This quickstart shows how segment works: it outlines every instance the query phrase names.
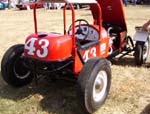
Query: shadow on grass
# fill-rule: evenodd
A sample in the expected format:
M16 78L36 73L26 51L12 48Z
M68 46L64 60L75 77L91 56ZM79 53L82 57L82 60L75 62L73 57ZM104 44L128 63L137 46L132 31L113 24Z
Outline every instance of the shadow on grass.
M148 104L143 110L140 114L150 114L150 104Z
M76 94L76 84L75 82L71 82L64 80L58 80L52 81L47 77L46 77L38 80L38 85L36 86L34 82L34 80L30 85L20 88L14 88L6 84L2 84L4 85L0 88L0 98L5 99L9 99L14 101L18 101L23 100L30 99L30 97L37 95L37 94L42 96L42 98L43 99L39 100L39 104L40 110L47 112L51 114L83 114L81 110L80 109L79 111L80 107L78 104ZM3 81L0 77L0 82L4 82ZM0 76L1 78L1 73Z
M43 92L45 93L44 98L41 102L41 107L48 112L54 112L56 114L83 114L81 110L79 110L80 108L77 101L76 91L76 87L75 85L77 84L73 83L63 80L57 80L55 83L51 84L49 82L48 86L51 86L47 92Z
M150 68L150 63L148 62L140 66L137 66L135 63L134 57L132 57L128 56L130 57L125 57L118 59L116 59L112 60L112 64L115 65L127 66L134 67L140 67L138 68L142 67L146 68Z
M0 84L1 82L0 87L0 97L2 98L11 99L15 101L25 98L29 97L29 95L34 94L34 91L32 87L30 86L25 86L21 88L15 88L10 86L4 82L1 75L1 70L0 72Z
M132 57L125 57L118 59L114 59L112 60L112 64L116 65L127 66L136 67L134 60L134 58Z

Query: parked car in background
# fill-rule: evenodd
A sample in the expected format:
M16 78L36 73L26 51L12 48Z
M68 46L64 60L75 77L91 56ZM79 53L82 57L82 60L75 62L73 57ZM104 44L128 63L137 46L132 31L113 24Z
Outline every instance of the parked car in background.
M57 3L45 2L44 4L44 8L47 9L62 9L60 8L64 7L65 4L63 3Z
M43 8L43 3L41 2L31 1L29 0L23 0L18 4L15 6L21 10L27 9L28 10L35 8L34 7L35 2L37 3L37 8Z
M0 10L7 8L8 8L9 4L8 6L8 0L0 0Z
M74 3L73 4L73 5L75 9L79 9L90 6L87 4ZM69 5L67 5L67 9L70 9Z

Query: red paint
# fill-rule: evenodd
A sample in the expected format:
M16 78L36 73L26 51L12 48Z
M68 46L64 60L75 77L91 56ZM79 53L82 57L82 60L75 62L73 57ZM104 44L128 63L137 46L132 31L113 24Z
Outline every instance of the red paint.
M35 34L33 34L29 36L26 40L26 43L29 39L33 38L37 38L38 40L36 40L34 46L37 49L34 51L34 55L29 55L28 52L30 50L26 50L26 48L24 52L25 56L26 56L37 59L41 60L50 61L54 61L61 60L71 57L72 53L72 38L70 36L66 35L51 34L49 33L43 33L44 34L47 36L43 37L42 38L43 39L45 39L49 41L48 51L48 55L46 57L42 58L38 57L36 53L37 50L40 50L42 54L42 52L43 50L39 44L38 45L39 39L40 40L42 39L40 38ZM38 33L38 34L42 34L42 33Z
M127 30L126 25L124 12L123 7L122 0L97 0L101 7L102 12L101 16L102 14L102 18L103 22L108 23L119 25L120 25L125 29L123 30ZM98 14L98 11L96 7L95 8L96 4L92 4L94 5L91 5L92 14L94 19L94 22L98 24L100 23L100 22L99 18L97 14Z
M36 38L35 42L34 43L35 51L31 50L35 53L33 55L29 53L29 50L27 49L24 50L24 55L28 57L34 58L38 60L49 61L58 61L66 59L72 57L74 58L73 65L73 72L77 74L79 73L83 66L78 54L77 55L77 50L80 48L76 46L75 29L75 19L76 21L75 14L76 16L75 11L73 5L69 3L71 11L72 20L72 35L68 35L67 32L66 28L67 23L66 16L67 16L66 11L66 5L68 4L65 5L63 10L64 34L38 32L37 26L36 11L36 6L34 9L34 23L35 33L28 36L26 40L26 42L32 38ZM120 41L119 48L123 50L124 37L125 39L126 33L126 25L125 20L122 3L122 0L98 0L98 4L91 4L90 7L92 13L93 19L93 24L89 25L91 27L98 31L99 35L99 41L100 43L91 47L87 49L81 49L81 54L84 60L86 60L95 56L101 57L105 58L108 57L109 47L110 49L109 44L110 39L106 30L102 27L103 23L103 22L118 25L119 25L124 29L119 34ZM42 42L42 44L39 43L41 39L45 40L50 44L46 47L48 51L46 56L42 57L38 56L37 52L38 50L41 54L45 52L44 51L42 47L46 45L46 42ZM114 46L111 47L115 48ZM46 35L44 36L41 35Z

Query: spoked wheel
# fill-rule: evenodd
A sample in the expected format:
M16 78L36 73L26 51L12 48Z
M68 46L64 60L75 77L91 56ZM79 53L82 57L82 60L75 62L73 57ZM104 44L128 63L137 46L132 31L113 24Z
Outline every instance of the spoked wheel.
M140 66L145 63L148 57L149 51L150 46L148 40L144 42L137 41L136 44L134 56L135 58L135 64Z
M80 102L83 110L84 111L87 113L92 113L96 111L105 101L109 92L110 87L111 83L111 69L108 61L105 59L95 57L87 61L84 66L80 74L79 73L78 82L78 97L80 98Z
M24 61L21 56L22 56L24 49L24 45L22 44L17 44L19 45L15 45L9 48L3 57L1 65L1 70L3 79L10 85L16 87L20 87L25 85L31 82L33 78L32 71L25 67L25 65Z

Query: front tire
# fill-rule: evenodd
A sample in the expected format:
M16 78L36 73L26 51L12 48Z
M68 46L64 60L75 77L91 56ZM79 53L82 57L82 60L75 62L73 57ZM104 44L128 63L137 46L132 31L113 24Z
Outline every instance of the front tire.
M14 87L20 87L24 86L28 84L32 81L33 77L32 71L25 67L25 64L23 60L22 56L24 49L24 45L22 44L19 44L15 45L9 48L5 54L4 55L2 59L1 66L1 71L3 79L10 85Z
M136 43L134 56L135 60L135 64L139 66L140 66L145 63L148 57L149 51L149 46L150 48L148 40L145 42L137 41Z
M111 83L111 69L109 63L106 59L98 58L99 57L94 57L86 62L82 70L79 75L78 80L78 96L80 100L81 105L84 112L88 113L92 113L96 111L105 101L109 92L110 87Z

